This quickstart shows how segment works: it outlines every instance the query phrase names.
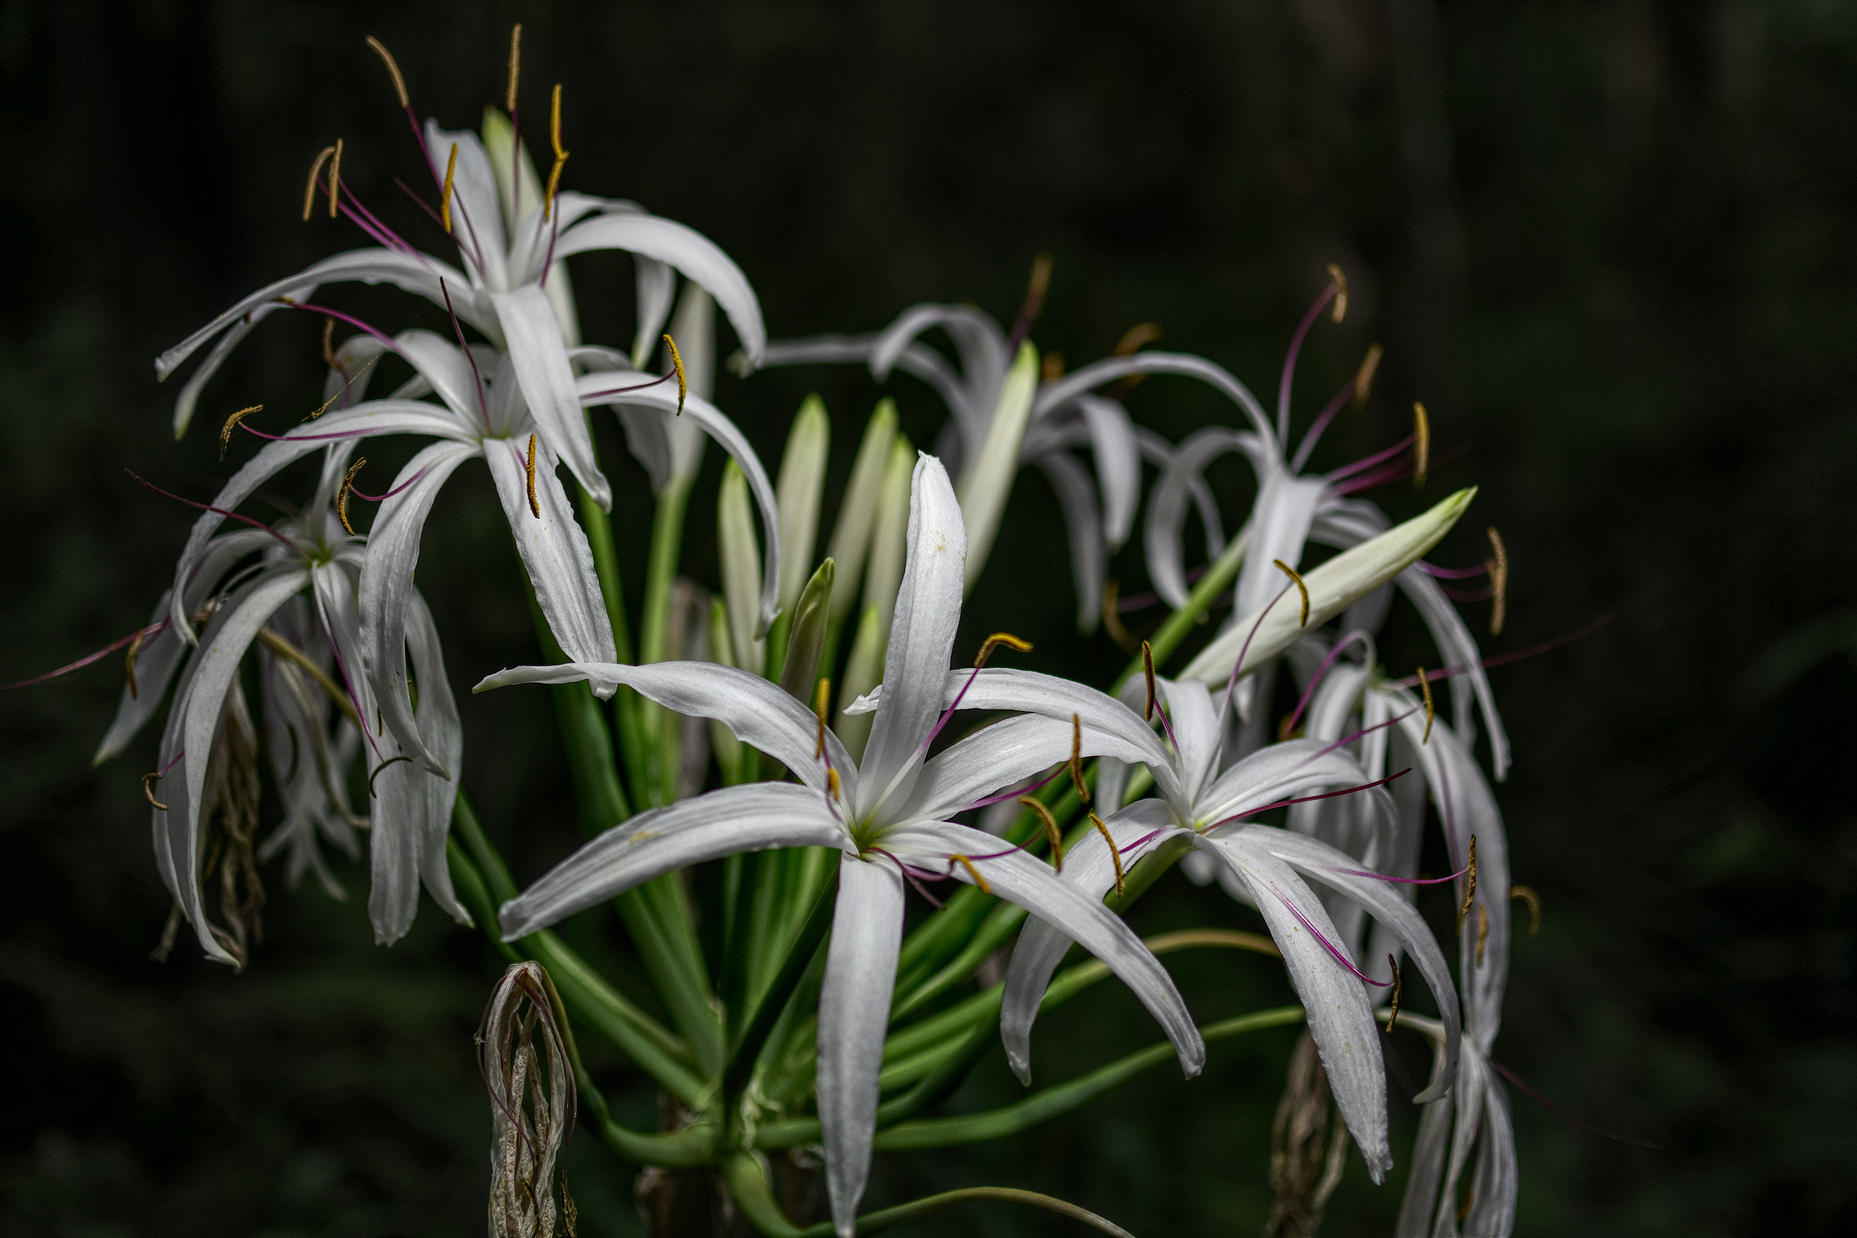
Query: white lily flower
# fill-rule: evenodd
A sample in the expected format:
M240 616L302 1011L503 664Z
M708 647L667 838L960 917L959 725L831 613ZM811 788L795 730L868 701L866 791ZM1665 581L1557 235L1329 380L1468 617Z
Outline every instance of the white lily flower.
M706 663L590 664L518 668L485 678L478 690L514 683L619 682L678 712L714 718L794 772L800 784L758 783L728 788L638 815L585 846L500 910L503 933L516 938L678 867L744 851L809 845L835 847L843 856L820 1007L817 1091L833 1217L840 1234L851 1234L867 1177L885 1027L888 1023L900 942L905 881L952 879L979 885L1056 924L1109 965L1163 1024L1189 1077L1203 1066L1204 1043L1165 970L1118 918L1033 857L950 819L1000 788L1070 758L1075 742L1083 753L1138 760L1153 744L1046 717L1010 717L926 760L929 747L952 713L942 699L964 586L965 532L953 490L939 461L925 455L916 462L907 538L908 554L886 660L887 693L861 761L854 762L834 732L779 686L736 669Z

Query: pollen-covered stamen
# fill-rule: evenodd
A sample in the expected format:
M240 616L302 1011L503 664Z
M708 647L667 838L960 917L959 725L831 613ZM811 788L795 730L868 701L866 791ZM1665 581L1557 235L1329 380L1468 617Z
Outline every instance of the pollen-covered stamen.
M1392 992L1385 1032L1390 1034L1396 1022L1402 993L1402 978L1394 955L1389 952L1387 957L1392 977Z
M1050 857L1055 870L1060 874L1063 870L1062 833L1051 811L1044 803L1033 796L1020 796L1017 802L1032 812L1039 820L1050 847Z
M1478 930L1475 948L1475 966L1482 967L1485 945L1489 927L1489 918L1485 905L1479 901L1477 905L1478 921Z
M1092 811L1088 818L1091 825L1102 837L1109 851L1114 869L1115 878L1114 887L1118 897L1126 893L1125 872L1120 853L1115 844L1113 838L1104 821Z
M677 346L673 338L668 332L662 337L670 354L678 385L678 406L676 415L680 416L686 402L688 388L686 372Z
M1005 647L1020 653L1032 652L1033 647L1032 643L1007 632L997 632L990 635L983 644L974 661L974 669L978 670L983 667L998 648Z
M356 460L347 470L337 493L335 504L338 519L345 531L351 536L358 536L357 531L353 529L347 514L347 501L353 487L354 479L366 464L366 458L362 457Z
M343 140L338 137L329 166L329 183L328 187L329 203L328 214L331 219L338 218L340 193L340 168L343 149Z
M1144 711L1144 720L1152 721L1157 699L1156 681L1151 644L1144 640L1141 647L1146 688Z
M1540 928L1542 913L1542 902L1538 894L1529 886L1518 884L1512 884L1510 890L1510 900L1521 900L1528 906L1530 914L1530 937L1537 935Z
M1423 403L1414 401L1414 459L1413 480L1415 489L1422 489L1425 483L1430 459L1430 434L1428 416Z
M376 37L368 36L366 40L367 45L378 54L383 61L391 77L400 106L410 111L410 98L401 71L392 55Z
M1475 900L1477 875L1476 870L1476 837L1473 833L1469 839L1466 869L1467 875L1467 885L1464 900L1457 914L1457 930L1461 932L1463 922Z
M553 202L558 189L561 173L569 154L562 146L560 113L561 105L561 85L557 83L553 88L551 108L550 129L551 142L555 159L546 188L543 217L545 222L551 218Z
M1348 290L1344 272L1338 264L1330 263L1327 267L1327 272L1336 289L1332 312L1332 320L1336 325L1343 322L1348 306Z
M827 779L830 798L835 802L842 799L841 782L837 769L828 764L827 771Z
M322 358L327 368L338 373L346 373L333 349L333 328L336 321L332 318L326 318L321 340L321 348Z
M1490 575L1493 602L1489 628L1491 636L1500 635L1506 620L1506 588L1508 576L1508 561L1503 541L1495 526L1490 526L1487 531L1494 555L1487 565Z
M1074 789L1082 802L1087 805L1091 800L1091 793L1084 780L1081 759L1081 730L1080 715L1073 712L1073 740L1071 753L1067 766Z
M452 143L442 190L440 212L440 226L450 236L453 231L451 220L451 204L458 151L458 144Z
M350 490L351 496L369 502L379 503L400 494L414 485L428 472L430 468L422 468L400 485L378 495L368 494L351 485Z
M1427 744L1435 717L1435 706L1430 681L1423 666L1418 668L1418 682L1423 694L1423 701L1425 713L1425 726L1420 745Z
M141 781L145 797L154 808L164 812L168 810L168 806L155 798L153 790L153 783L162 780L164 772L156 771L144 774Z
M125 657L125 675L127 687L132 699L139 699L139 691L135 673L135 662L143 643L145 634L143 631L138 631L133 636Z
M1054 350L1043 355L1040 362L1040 381L1044 383L1053 383L1062 378L1065 372L1065 358L1063 352Z
M231 434L244 418L263 409L263 404L243 408L231 414L222 427L219 442L219 458L223 461L229 446Z
M1280 559L1275 559L1272 564L1289 577L1299 592L1301 601L1301 610L1298 627L1306 627L1310 609L1310 598L1304 579L1296 570Z
M379 775L390 766L402 762L411 763L412 758L404 754L385 759L369 775L369 792L370 798L377 798L375 783Z
M822 759L825 754L825 744L830 696L830 682L828 678L822 678L818 683L815 697L814 710L817 721L817 736L814 759Z
M1029 278L1027 292L1016 319L1008 343L1008 358L1016 354L1034 322L1041 313L1048 289L1053 263L1052 255L1042 252L1035 258Z
M516 110L520 68L520 44L522 29L521 23L515 23L512 30L509 56L506 101L506 110L513 115Z
M958 863L967 873L975 886L979 888L983 894L992 894L990 885L967 856L959 854L951 854L948 858L950 862L947 876L951 877L953 872L953 864Z
M314 197L318 184L319 176L324 165L336 152L336 146L332 145L324 148L319 152L314 161L305 188L302 216L304 222L309 222L313 209Z
M1113 356L1121 357L1132 356L1145 346L1161 338L1162 330L1158 323L1144 322L1132 327L1122 336L1112 352ZM1121 399L1131 392L1147 375L1136 373L1124 377L1104 394L1112 398Z
M526 462L526 482L528 503L534 517L539 519L541 515L536 489L536 468L537 434L531 433L529 440Z
M1370 397L1371 387L1384 351L1382 345L1376 342L1371 345L1357 373L1354 383L1353 399L1357 408L1364 407Z

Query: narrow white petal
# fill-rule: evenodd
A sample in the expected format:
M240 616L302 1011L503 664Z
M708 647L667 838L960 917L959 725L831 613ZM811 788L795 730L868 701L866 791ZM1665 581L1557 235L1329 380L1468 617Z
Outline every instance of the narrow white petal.
M1102 497L1105 544L1111 553L1120 549L1130 535L1139 500L1141 458L1131 422L1125 408L1119 402L1098 396L1079 396L1077 403L1088 429Z
M967 535L966 588L970 591L982 570L999 526L1018 466L1021 445L1038 381L1039 366L1037 350L1027 341L1021 348L1004 380L983 441L971 453L964 466L959 491L961 511Z
M1239 405L1272 457L1280 454L1273 429L1262 407L1247 387L1224 369L1198 356L1156 351L1145 351L1123 357L1110 357L1083 367L1041 388L1033 410L1034 417L1040 417L1109 382L1134 375L1172 374L1196 378L1211 385Z
M1144 537L1149 573L1161 598L1176 609L1185 604L1188 596L1183 557L1182 540L1187 502L1193 497L1195 483L1203 486L1203 470L1214 460L1229 451L1244 452L1260 472L1264 458L1262 442L1254 433L1210 426L1191 435L1170 452L1161 475L1151 488Z
M603 509L611 510L611 489L596 463L590 432L579 401L575 378L558 321L545 293L537 285L526 285L512 292L490 294L502 325L521 390L540 435Z
M1035 457L1059 499L1067 531L1078 603L1077 627L1084 635L1094 632L1100 621L1106 570L1106 556L1101 516L1098 511L1095 490L1083 466L1064 451L1051 451Z
M1250 522L1251 539L1236 587L1234 614L1253 615L1290 582L1274 564L1279 559L1294 569L1300 566L1317 505L1322 497L1326 482L1319 478L1295 477L1276 466L1263 472L1260 490ZM1286 601L1296 601L1300 612L1300 599L1292 597Z
M936 819L957 814L980 800L1029 776L1065 762L1072 754L1074 741L1080 738L1079 755L1087 759L1105 755L1123 761L1140 761L1146 752L1115 735L1086 724L1074 729L1071 720L1027 715L1000 720L964 738L924 765L906 802L897 811L897 819Z
M635 255L637 302L637 326L632 354L634 367L642 369L658 342L659 336L671 311L676 282L676 271L668 264L644 255Z
M508 247L494 175L479 136L468 131L444 131L433 120L428 120L425 127L426 149L436 181L444 183L454 144L458 152L452 179L452 205L453 235L468 263L479 264L483 282L491 290L500 291L509 287Z

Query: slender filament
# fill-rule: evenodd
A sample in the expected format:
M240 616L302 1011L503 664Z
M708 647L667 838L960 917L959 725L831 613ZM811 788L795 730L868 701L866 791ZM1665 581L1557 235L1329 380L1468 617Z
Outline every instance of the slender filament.
M1426 718L1425 727L1421 741L1422 746L1428 741L1435 715L1434 701L1430 683L1425 669L1421 665L1418 669L1418 680L1422 691Z
M1081 758L1081 732L1080 715L1073 712L1073 740L1071 754L1067 765L1074 788L1082 802L1087 805L1091 799L1090 791L1083 778Z
M1529 886L1518 884L1512 884L1510 894L1512 900L1521 900L1528 906L1531 918L1530 929L1530 937L1538 934L1541 922L1542 910L1542 902L1538 894Z

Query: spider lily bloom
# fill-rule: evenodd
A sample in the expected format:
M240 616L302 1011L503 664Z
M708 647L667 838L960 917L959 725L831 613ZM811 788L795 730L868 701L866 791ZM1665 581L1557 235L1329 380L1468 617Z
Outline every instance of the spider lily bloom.
M954 492L939 461L923 455L914 472L907 558L886 658L886 693L861 761L854 763L834 732L784 689L748 672L708 663L528 667L489 676L478 690L520 682L621 682L677 712L713 718L793 771L801 783L757 783L728 788L638 815L585 846L501 909L501 928L511 940L673 869L729 854L777 847L830 846L843 854L820 1005L817 1091L833 1215L840 1234L850 1234L868 1170L885 1030L889 1017L901 936L905 882L951 879L972 883L1053 922L1109 965L1163 1024L1189 1077L1203 1066L1204 1044L1165 970L1119 918L1025 852L949 819L1031 773L1066 761L1074 751L1137 760L1154 745L1152 735L1133 741L1046 717L1008 717L927 760L928 748L951 716L942 696L963 593L965 534Z

